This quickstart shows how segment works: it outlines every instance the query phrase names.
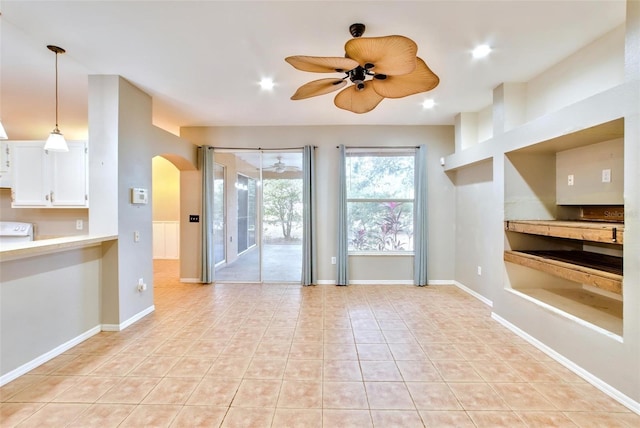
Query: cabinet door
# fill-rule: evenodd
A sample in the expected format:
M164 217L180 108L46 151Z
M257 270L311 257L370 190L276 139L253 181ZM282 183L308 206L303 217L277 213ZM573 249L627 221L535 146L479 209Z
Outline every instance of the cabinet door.
M0 188L11 188L10 159L10 146L9 142L4 141L0 143Z
M88 203L87 192L87 162L86 143L81 141L71 141L67 143L69 148L69 152L53 152L49 154L51 169L51 205L55 207L86 207Z
M49 173L47 161L47 155L44 150L44 142L40 141L22 141L12 143L11 157L12 183L12 207L38 207L49 206L50 190L48 182Z

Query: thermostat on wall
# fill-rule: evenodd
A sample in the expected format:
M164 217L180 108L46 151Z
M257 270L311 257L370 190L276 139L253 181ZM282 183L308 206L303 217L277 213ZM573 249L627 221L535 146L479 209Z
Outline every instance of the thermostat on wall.
M147 204L148 202L148 190L143 188L131 188L131 203L134 204Z

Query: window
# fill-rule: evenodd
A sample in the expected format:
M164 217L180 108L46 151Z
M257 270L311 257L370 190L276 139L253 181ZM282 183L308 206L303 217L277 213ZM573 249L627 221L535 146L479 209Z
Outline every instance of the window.
M349 149L346 154L346 169L349 248L349 252L413 252L414 179L415 150L375 150Z

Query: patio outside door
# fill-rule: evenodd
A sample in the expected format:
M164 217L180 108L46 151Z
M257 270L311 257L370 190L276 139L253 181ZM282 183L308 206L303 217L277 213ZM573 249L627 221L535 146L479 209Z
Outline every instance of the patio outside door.
M226 228L214 228L216 270L216 282L300 282L302 267L302 151L221 151L216 151L216 161L226 172L227 182L222 185L226 191L219 191L218 186L213 189L219 193L214 196L214 222L226 224ZM216 253L220 244L226 248L226 257L222 260ZM217 231L223 235L225 239L216 239Z

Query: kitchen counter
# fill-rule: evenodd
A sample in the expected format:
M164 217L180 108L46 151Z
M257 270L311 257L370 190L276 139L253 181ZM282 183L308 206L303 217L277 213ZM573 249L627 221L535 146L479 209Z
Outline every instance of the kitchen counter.
M117 239L118 235L80 235L78 236L73 236L39 240L28 242L24 242L13 244L3 244L0 248L0 262L25 258L75 249L99 245L103 242Z

